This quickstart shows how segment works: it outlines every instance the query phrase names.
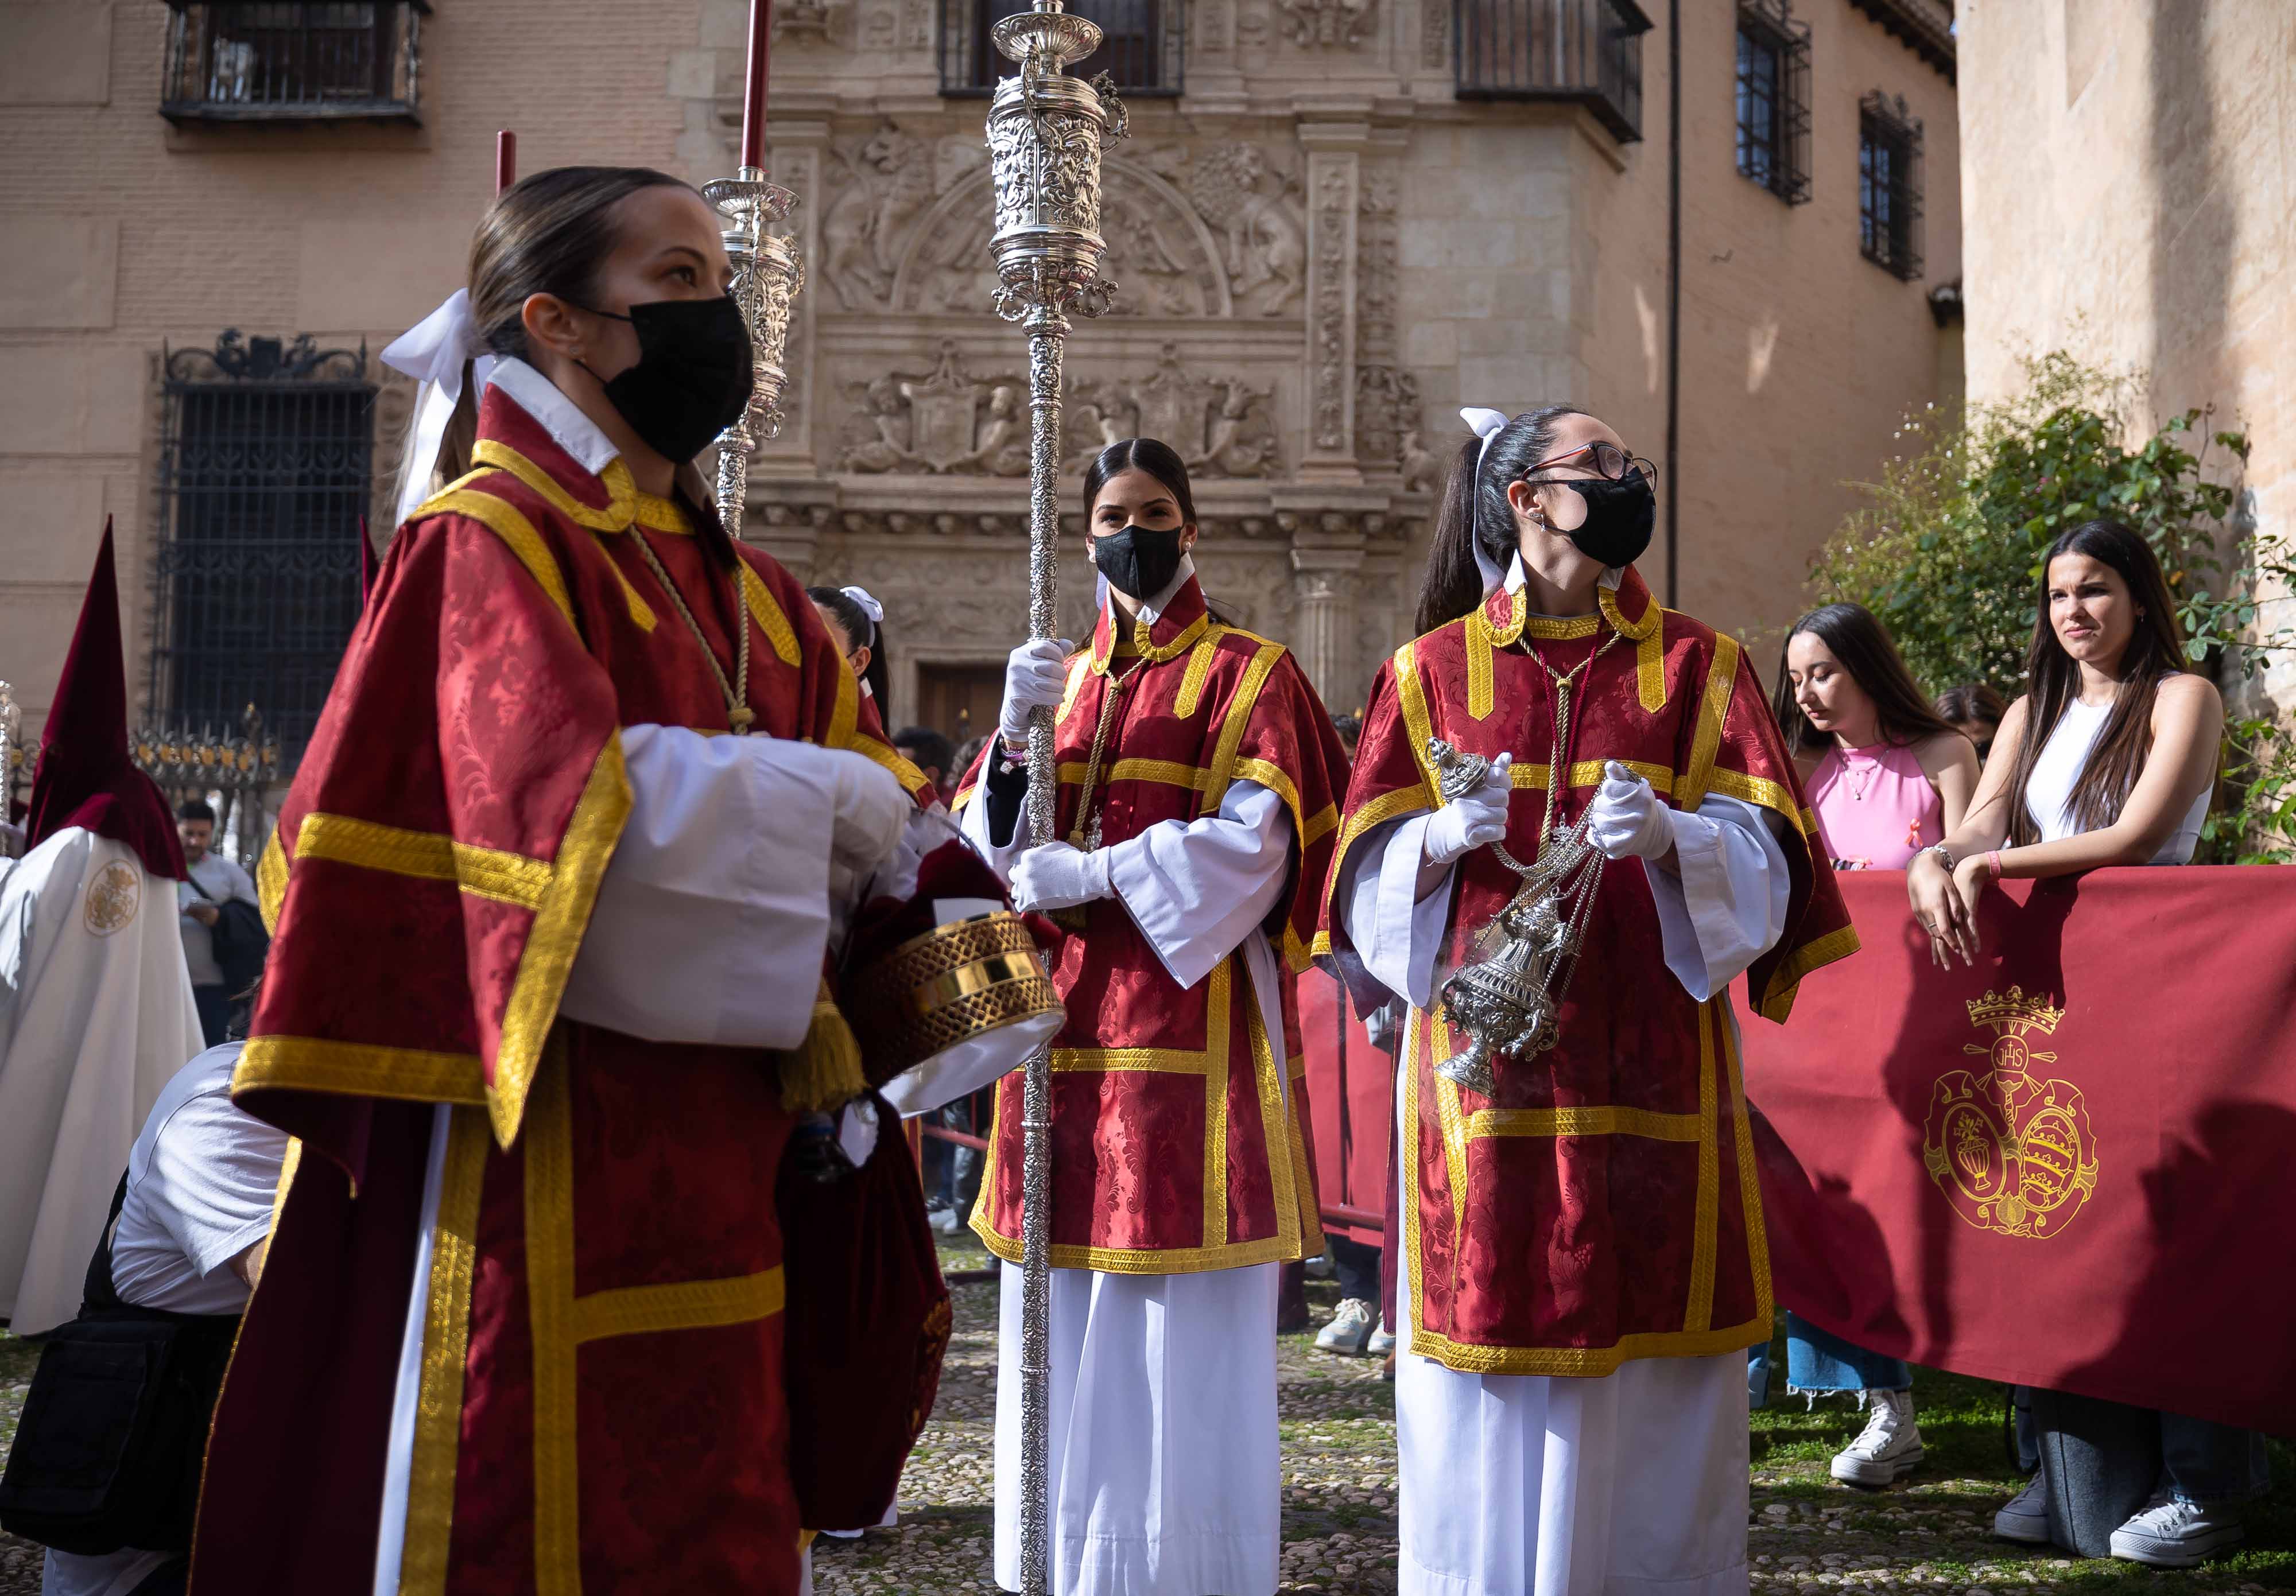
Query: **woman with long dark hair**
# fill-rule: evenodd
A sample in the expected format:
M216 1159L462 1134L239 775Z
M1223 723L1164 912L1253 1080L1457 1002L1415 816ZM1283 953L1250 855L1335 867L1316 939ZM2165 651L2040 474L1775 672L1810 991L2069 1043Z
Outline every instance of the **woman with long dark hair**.
M1514 416L1475 409L1445 491L1414 640L1381 670L1358 745L1320 945L1366 1012L1395 999L1408 1006L1398 1079L1400 1589L1406 1593L1652 1589L1703 1596L1746 1589L1746 1348L1770 1337L1773 1301L1728 983L1746 972L1753 1007L1783 1020L1801 976L1856 948L1833 876L1803 823L1800 781L1751 667L1734 640L1659 603L1634 569L1656 520L1652 469L1597 417L1556 405ZM1493 926L1525 884L1516 867L1562 857L1584 891L1547 921L1535 910ZM1527 1037L1470 1017L1535 980L1553 1008ZM1497 970L1439 978L1491 958L1505 943Z
M1940 717L1921 693L1886 631L1869 611L1854 603L1834 603L1810 612L1794 623L1782 651L1772 704L1808 793L1828 855L1839 868L1902 869L1916 851L1960 823L1979 773L1979 763L1968 740Z
M1268 1596L1277 1583L1279 1494L1275 1369L1277 1273L1283 1264L1321 1249L1320 1221L1288 1040L1298 1034L1290 979L1307 960L1346 764L1324 708L1286 650L1209 615L1192 558L1200 531L1185 465L1167 445L1144 438L1110 444L1086 470L1083 502L1100 588L1095 634L1081 653L1055 640L1024 644L1012 653L997 733L956 798L965 832L1010 879L1014 903L1066 922L1055 977L1068 1015L1052 1052L1051 1562L1055 1592ZM995 1569L1000 1585L1020 1588L1020 1273L1004 1271L996 1427ZM990 1158L972 1223L989 1249L1011 1262L1021 1256L1021 1082L1010 1077L998 1086ZM1033 836L1025 811L1028 720L1037 706L1055 708L1059 781L1054 835Z
M2027 668L2030 691L2009 706L1966 819L1908 867L1909 896L1939 964L1972 963L1978 948L1977 904L1999 878L2050 878L2109 866L2189 863L2211 797L2224 711L2216 685L2187 669L2171 598L2154 553L2142 536L2118 521L2094 520L2062 532L2046 550ZM2125 1412L2163 1459L2152 1497L2110 1535L2112 1555L2158 1566L2187 1567L2238 1542L2244 1533L2232 1507L2267 1488L2262 1438L2251 1432L2179 1415ZM1997 1534L2033 1543L2051 1540L2050 1499L2088 1501L2093 1478L2059 1478L2059 1428L2097 1424L2095 1412L2076 1419L2070 1405L2111 1406L2041 1391L2033 1404L2043 1470L1995 1519ZM2128 1433L2131 1424L2104 1421L2098 1433ZM2109 1454L2098 1477L2114 1473Z
M645 168L567 168L533 174L497 198L477 229L466 289L385 357L430 378L406 475L414 499L352 639L257 877L275 934L234 1101L302 1142L214 1426L201 1499L196 1592L652 1588L795 1592L801 1582L800 1497L831 1470L796 1461L794 1324L853 1281L791 1282L775 1179L803 1112L837 1113L862 1090L851 1038L821 981L833 925L921 823L914 786L799 584L770 557L726 535L692 462L749 402L752 354L715 210L685 183ZM846 1393L840 1447L868 1451L861 1395Z
M1970 741L1940 718L1921 693L1886 630L1868 610L1855 603L1833 603L1811 611L1794 623L1782 650L1772 705L1805 785L1824 851L1837 868L1902 869L1919 848L1960 823L1980 771ZM1906 1363L1866 1350L1809 1324L1790 1310L1786 1317L1789 1388L1804 1393L1856 1392L1867 1417L1859 1435L1830 1461L1833 1477L1860 1486L1886 1486L1911 1472L1924 1456ZM1767 1395L1769 1347L1767 1342L1752 1350L1750 1382L1758 1405Z

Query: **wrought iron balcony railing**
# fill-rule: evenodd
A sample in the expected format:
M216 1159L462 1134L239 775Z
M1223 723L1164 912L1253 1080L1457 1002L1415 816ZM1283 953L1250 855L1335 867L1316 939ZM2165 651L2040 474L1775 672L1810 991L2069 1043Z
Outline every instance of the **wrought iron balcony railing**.
M430 0L320 0L311 4L282 0L223 0L211 4L168 0L171 12L160 111L175 124L254 121L417 120L419 106L420 26Z
M1460 99L1552 101L1582 104L1621 142L1639 141L1642 102L1642 37L1653 24L1634 0L1454 0L1456 93Z
M1185 0L1070 0L1066 10L1097 23L1103 30L1103 43L1092 55L1068 67L1069 75L1087 80L1105 70L1126 97L1179 95L1183 89ZM1018 72L1017 64L1002 57L990 34L998 20L1030 10L1029 0L941 0L939 55L942 94L954 97L988 96L1000 78Z

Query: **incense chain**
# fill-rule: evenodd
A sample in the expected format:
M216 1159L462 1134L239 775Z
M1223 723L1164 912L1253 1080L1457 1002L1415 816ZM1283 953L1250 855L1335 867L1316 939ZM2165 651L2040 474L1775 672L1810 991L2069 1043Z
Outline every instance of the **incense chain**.
M1550 676L1557 692L1553 739L1548 771L1548 802L1535 860L1546 855L1548 839L1561 832L1560 812L1562 799L1570 782L1564 761L1569 749L1570 700L1573 682L1621 638L1616 630L1585 659L1568 672L1558 671L1526 643L1525 651ZM1493 849L1506 865L1521 876L1531 869L1511 856L1501 843L1493 843Z
M750 626L741 598L739 569L733 578L733 611L736 642L736 673L730 684L709 643L677 586L673 583L638 526L635 522L628 529L653 576L667 593L703 652L726 700L732 733L746 736L756 716L747 704Z

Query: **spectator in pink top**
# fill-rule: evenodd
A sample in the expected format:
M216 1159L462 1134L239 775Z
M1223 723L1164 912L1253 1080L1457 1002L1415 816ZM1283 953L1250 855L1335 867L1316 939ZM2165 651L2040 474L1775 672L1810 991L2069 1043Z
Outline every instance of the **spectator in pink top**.
M1962 823L1980 772L1971 740L1939 715L1919 691L1885 630L1868 610L1841 602L1817 609L1798 621L1787 637L1772 704L1810 798L1826 854L1838 868L1903 869L1916 852ZM1788 1389L1810 1395L1855 1392L1867 1416L1863 1430L1831 1461L1831 1476L1848 1484L1884 1486L1909 1475L1924 1456L1906 1363L1831 1336L1789 1311L1786 1317ZM1759 1406L1766 1398L1771 1351L1766 1343L1750 1353L1750 1397Z
M1980 763L1970 740L1938 713L1913 680L1886 631L1871 613L1857 604L1836 603L1812 611L1797 622L1787 638L1773 704L1809 795L1827 855L1838 868L1903 869L1920 848L1932 844L1962 823L1979 776Z

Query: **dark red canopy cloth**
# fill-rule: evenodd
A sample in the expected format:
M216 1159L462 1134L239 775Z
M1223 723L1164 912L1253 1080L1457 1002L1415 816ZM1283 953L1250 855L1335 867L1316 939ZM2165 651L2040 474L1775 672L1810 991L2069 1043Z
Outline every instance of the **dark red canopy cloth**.
M128 752L126 682L111 524L109 517L73 639L45 724L27 817L27 853L62 831L78 827L125 844L136 853L150 876L180 880L187 875L181 844L166 799L153 782L136 768Z
M2296 1432L2296 1271L2287 1267L2287 1229L2296 1197L2296 878L2272 867L2120 868L1986 893L1977 968L1937 970L1909 912L1902 872L1844 872L1838 879L1864 947L1858 957L1805 977L1792 1027L1745 1027L1745 1062L1777 1299L1822 1328L1875 1351L1964 1373L2163 1409L2284 1434Z

